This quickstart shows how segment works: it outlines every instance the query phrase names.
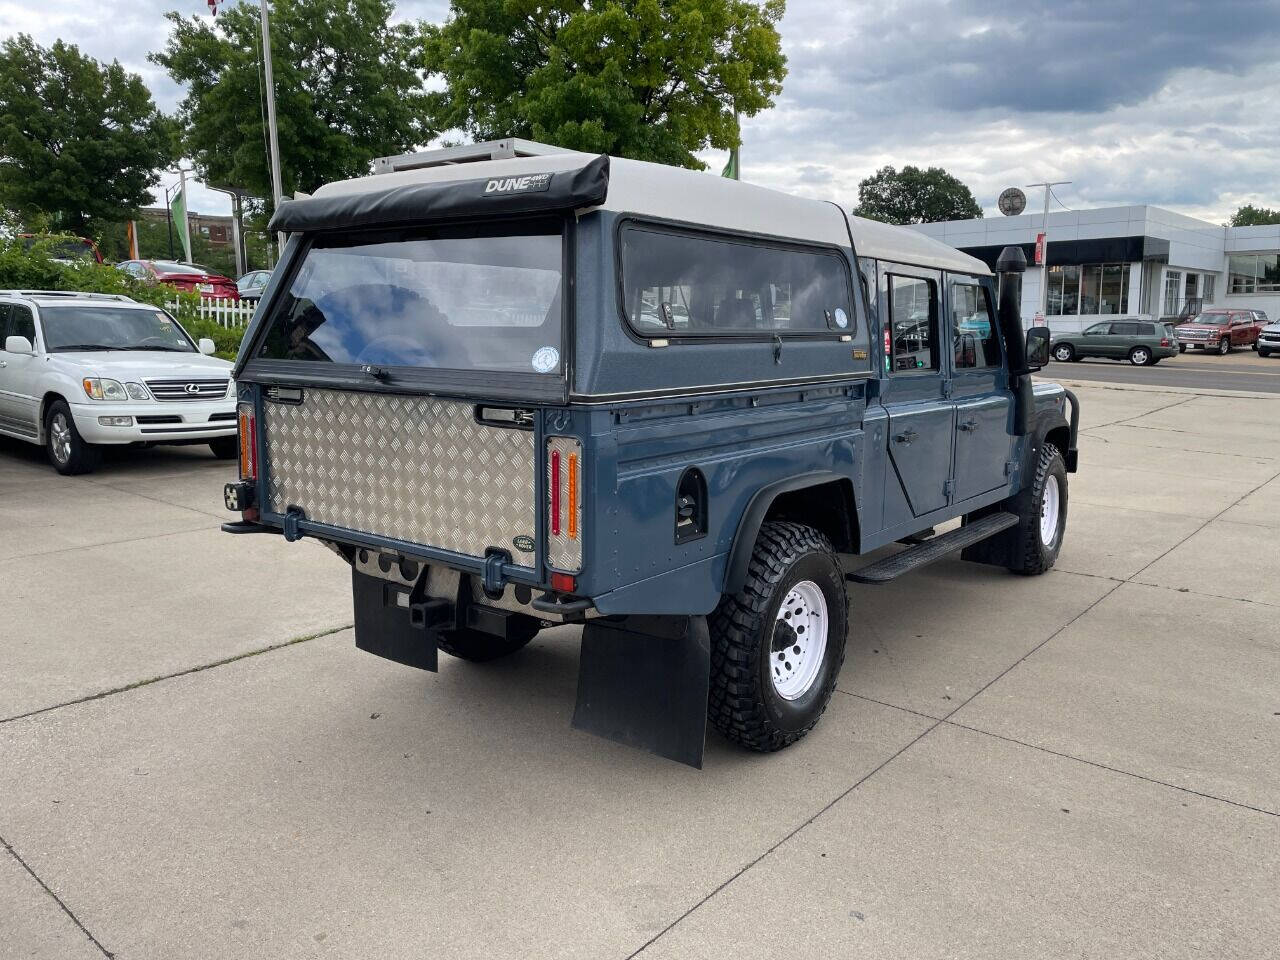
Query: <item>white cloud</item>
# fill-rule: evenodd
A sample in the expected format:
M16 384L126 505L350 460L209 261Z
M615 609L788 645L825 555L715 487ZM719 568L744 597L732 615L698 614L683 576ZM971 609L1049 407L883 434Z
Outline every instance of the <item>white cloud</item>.
M744 121L743 175L754 182L853 205L858 181L884 164L940 164L965 181L990 212L1002 187L1045 179L1074 180L1058 194L1071 207L1149 202L1220 221L1245 201L1280 207L1280 82L1271 52L1280 38L1280 4L1275 0L1171 0L1155 9L1149 0L1026 0L1012 7L981 0L790 0L781 28L790 71L776 109ZM207 15L207 0L0 0L0 36L26 31L45 45L60 37L98 59L116 59L145 78L162 109L172 110L182 93L145 55L163 46L169 32L165 11ZM439 19L447 12L447 0L400 0L397 17ZM202 212L225 212L226 197L193 185L190 206ZM704 159L718 172L725 155L709 153Z

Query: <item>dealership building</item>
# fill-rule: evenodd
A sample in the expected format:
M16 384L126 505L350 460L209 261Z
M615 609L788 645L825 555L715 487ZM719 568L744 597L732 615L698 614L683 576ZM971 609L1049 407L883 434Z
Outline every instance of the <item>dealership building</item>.
M1054 329L1079 330L1105 316L1145 316L1165 319L1190 316L1209 306L1263 309L1272 320L1280 318L1280 226L1225 227L1153 206L1125 206L1050 213L1048 226L1046 323ZM1046 269L1034 265L1035 243L1044 221L1041 214L1016 215L916 225L916 229L995 266L1000 251L1011 244L1023 247L1029 265L1023 282L1022 309L1024 323L1030 324L1040 310L1042 284L1046 281Z

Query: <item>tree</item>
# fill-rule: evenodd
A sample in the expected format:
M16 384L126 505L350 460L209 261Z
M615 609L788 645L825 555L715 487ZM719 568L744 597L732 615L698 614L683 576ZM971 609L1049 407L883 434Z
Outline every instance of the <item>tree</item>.
M313 190L325 182L367 174L372 158L406 151L433 135L423 125L425 92L417 64L419 31L410 25L388 23L394 7L390 0L273 0L270 29L284 194ZM265 103L261 72L261 37L258 4L240 3L221 13L213 24L206 18L168 13L173 28L165 50L150 56L187 90L178 112L184 154L192 158L202 178L214 184L240 186L265 199L272 195L266 149Z
M966 185L940 167L919 168L908 164L899 171L887 165L859 183L859 206L853 211L857 215L894 224L914 224L983 217L982 210Z
M1280 210L1275 210L1263 207L1255 207L1250 203L1239 208L1231 219L1230 226L1255 226L1280 224Z
M116 60L105 66L81 54L75 46L58 41L46 50L28 36L19 34L0 44L0 203L26 220L44 214L51 228L87 235L92 221L120 221L132 217L140 206L151 201L150 189L159 182L158 170L171 163L170 130L139 76L126 72Z
M439 129L460 129L479 141L517 135L565 147L696 168L705 167L693 154L703 148L729 149L739 144L738 115L752 116L773 104L787 70L776 25L783 15L786 0L624 0L587 4L577 0L451 0L451 16L442 26L424 25L423 66L442 80L444 89L429 96L430 115Z

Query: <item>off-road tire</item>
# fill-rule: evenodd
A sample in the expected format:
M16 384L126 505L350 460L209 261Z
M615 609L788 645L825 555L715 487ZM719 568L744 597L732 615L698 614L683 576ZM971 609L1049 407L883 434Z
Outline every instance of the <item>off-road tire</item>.
M1032 482L1009 502L1009 509L1019 517L1019 523L1015 530L1014 555L1015 562L1008 568L1013 571L1028 576L1043 574L1053 566L1058 556L1066 529L1068 495L1066 467L1060 451L1055 445L1046 442L1042 445L1037 458ZM1059 495L1058 521L1052 544L1045 545L1041 536L1041 513L1046 489L1050 477L1056 478Z
M439 634L437 644L439 650L456 658L472 662L487 662L510 655L526 646L539 631L540 625L530 617L526 628L508 639L470 629L462 629Z
M1053 359L1062 362L1073 362L1078 359L1076 352L1070 344L1060 344L1054 348L1053 355Z
M1131 349L1128 355L1128 361L1133 365L1142 366L1152 364L1153 356L1148 348L1142 347L1136 347Z
M91 472L100 463L101 451L97 447L84 441L76 429L75 422L68 405L64 400L55 400L45 414L45 449L51 464L61 475L77 475ZM55 452L56 435L55 429L60 433L65 430L67 449L64 457Z
M708 718L711 724L728 738L749 749L761 752L775 752L802 738L816 725L832 697L844 658L848 619L848 600L842 566L828 539L815 529L799 523L770 521L761 526L743 588L734 595L725 595L709 619L711 646L711 670ZM810 688L796 700L785 700L776 692L769 671L778 608L794 584L807 579L820 588L827 606L827 636L824 657Z
M1231 345L1229 337L1225 336L1220 339L1217 345L1217 353L1221 356L1225 356L1231 351Z
M236 459L239 454L239 442L236 436L215 438L208 443L214 457L220 460L227 460Z

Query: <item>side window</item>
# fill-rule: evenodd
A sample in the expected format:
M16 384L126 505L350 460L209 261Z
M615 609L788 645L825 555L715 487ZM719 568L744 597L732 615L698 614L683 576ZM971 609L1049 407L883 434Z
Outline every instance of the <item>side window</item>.
M1113 335L1132 336L1138 335L1138 323L1134 322L1116 322L1111 325L1111 331Z
M13 305L11 318L9 322L9 335L26 337L29 342L35 345L35 328L33 315L29 307L18 305Z
M1111 329L1111 324L1105 322L1092 325L1085 330L1084 334L1090 336L1100 336L1109 334Z
M1137 323L1137 335L1150 337L1155 335L1155 325L1151 323Z
M938 310L937 284L933 281L909 276L888 275L891 346L891 369L895 372L922 370L937 370L939 366L936 331Z
M952 281L950 288L950 303L951 326L954 345L955 368L962 369L1000 366L1001 362L999 344L987 291L978 284Z
M771 333L853 333L855 314L847 262L836 252L631 225L622 229L622 284L625 317L634 331L645 337L674 335L713 336Z
M8 336L11 334L11 320L13 305L8 303L0 303L0 351L4 350L4 345Z

